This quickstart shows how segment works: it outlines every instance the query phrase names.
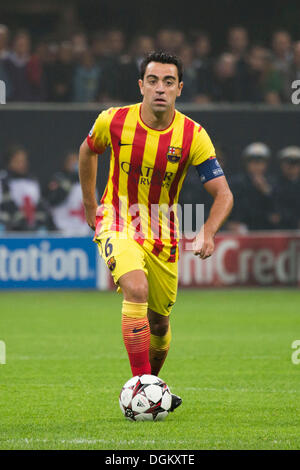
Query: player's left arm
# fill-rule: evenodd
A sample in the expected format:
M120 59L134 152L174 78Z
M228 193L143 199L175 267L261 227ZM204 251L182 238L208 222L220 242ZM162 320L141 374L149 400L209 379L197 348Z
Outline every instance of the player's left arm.
M232 210L233 204L233 196L228 184L225 176L221 175L206 182L204 185L205 190L212 196L214 200L208 218L196 238L194 244L194 254L202 259L205 259L212 255L214 248L214 236L226 220Z
M205 190L213 197L214 201L210 211L208 219L202 227L194 242L194 254L199 255L201 259L205 259L213 254L214 248L214 237L217 232L225 221L229 215L233 206L233 196L229 187L223 171L217 160L215 149L205 129L198 125L194 129L194 134L190 152L191 156L191 164L195 166Z

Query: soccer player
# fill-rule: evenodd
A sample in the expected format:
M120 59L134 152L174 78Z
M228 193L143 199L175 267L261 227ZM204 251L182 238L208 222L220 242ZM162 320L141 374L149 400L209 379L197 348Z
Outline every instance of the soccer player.
M158 375L168 353L171 337L169 316L177 294L178 226L177 216L171 210L165 218L160 206L169 208L176 205L185 176L190 165L195 165L206 190L215 198L209 216L195 240L194 254L204 259L212 255L214 248L214 236L230 213L233 203L233 198L222 170L217 161L214 147L204 128L175 109L176 98L180 96L183 87L181 62L178 57L162 52L155 52L148 55L141 64L139 86L142 97L142 103L108 109L99 114L89 134L80 147L79 171L87 222L95 231L94 238L119 290L123 292L122 315L122 332L133 375L151 374ZM97 160L107 147L111 148L110 171L105 191L98 206L95 196ZM182 403L180 397L172 395L172 411Z

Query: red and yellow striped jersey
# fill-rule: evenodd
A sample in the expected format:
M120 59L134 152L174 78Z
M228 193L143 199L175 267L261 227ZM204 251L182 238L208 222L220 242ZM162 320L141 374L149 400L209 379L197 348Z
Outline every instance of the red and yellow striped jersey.
M106 187L97 211L95 240L104 233L108 235L119 231L119 236L132 237L162 259L173 261L177 258L177 246L179 233L176 206L181 188L188 169L190 165L198 165L215 155L215 149L206 131L200 125L176 110L171 124L165 130L155 130L146 125L141 118L141 103L133 105L105 110L97 118L87 138L87 143L93 152L101 155L107 147L111 147L111 157L109 175Z

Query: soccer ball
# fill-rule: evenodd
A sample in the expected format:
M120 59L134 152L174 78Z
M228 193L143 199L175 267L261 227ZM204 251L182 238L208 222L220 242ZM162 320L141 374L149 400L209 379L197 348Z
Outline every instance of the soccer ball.
M170 409L172 400L171 393L167 384L163 380L153 375L145 374L141 376L136 376L127 381L120 391L119 402L122 413L128 419L132 421L161 421L165 419Z

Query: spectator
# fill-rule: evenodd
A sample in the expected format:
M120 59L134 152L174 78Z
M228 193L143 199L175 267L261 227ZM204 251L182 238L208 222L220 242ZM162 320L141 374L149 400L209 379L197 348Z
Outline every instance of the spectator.
M281 31L277 31L273 34L272 39L272 62L274 69L282 73L286 73L288 69L292 59L292 42L290 34L286 31L282 30Z
M235 205L228 224L228 229L235 231L237 233L242 233L248 230L263 230L273 228L272 215L274 211L274 202L273 197L274 189L272 181L267 174L268 163L270 159L270 150L264 143L256 142L247 146L243 152L242 156L244 161L244 172L232 177L231 183L231 187L235 200Z
M173 54L178 54L180 49L185 45L185 35L182 30L175 29L168 27L159 30L156 36L156 48L159 50L163 50Z
M286 230L299 229L300 225L299 197L300 191L300 147L294 146L290 146L283 149L279 152L280 174L276 182L274 194L275 204L275 210L272 217L274 228Z
M31 101L33 97L32 89L28 73L28 64L30 59L31 49L31 39L29 33L25 31L19 31L16 35L13 42L13 48L7 59L7 63L6 68L9 81L11 86L11 94L10 101Z
M184 32L180 30L176 29L172 31L172 40L171 51L172 53L177 55L179 54L181 49L186 45L186 41Z
M91 233L90 227L86 224L84 209L82 202L82 196L78 173L78 154L74 152L69 152L64 159L64 164L62 170L54 175L48 184L45 196L50 204L52 214L56 229L68 235L85 235Z
M80 62L81 61L88 50L88 44L87 35L83 32L78 32L73 35L71 40L73 53L73 57L76 62Z
M59 45L55 42L48 42L46 46L44 59L44 63L48 65L53 65L58 59Z
M48 230L53 228L52 220L46 203L41 197L40 186L38 182L29 172L29 164L27 152L22 146L14 146L7 152L7 161L6 170L1 172L2 202L0 208L0 220L4 221L6 230L19 231L25 231Z
M156 36L156 47L158 50L162 50L166 51L171 52L173 48L173 33L172 29L168 28L163 28L158 31L158 32Z
M132 40L131 55L123 55L120 59L120 67L118 79L118 99L122 102L133 102L140 101L141 97L138 85L138 81L140 74L139 67L145 55L154 50L154 40L149 36L141 35Z
M244 79L246 73L247 67L247 57L249 49L249 37L248 32L246 28L242 26L234 26L229 29L227 37L228 52L232 54L235 59L236 76L239 84L238 100L243 99L240 95L240 89Z
M74 70L73 53L71 42L66 41L61 43L58 49L58 56L54 63L48 65L47 70L48 95L49 101L60 102L70 102L73 95L73 91L72 87Z
M106 42L107 46L106 53L106 57L103 68L103 76L102 83L101 100L103 101L118 102L121 59L122 55L125 50L125 37L122 31L115 29L107 32Z
M208 34L204 32L196 32L198 33L194 33L194 37L192 45L193 45L194 53L194 60L193 64L197 70L198 69L199 69L205 61L209 60L211 52L211 42Z
M247 29L242 26L234 26L229 29L228 34L228 50L235 58L237 63L245 61L249 45L249 39Z
M213 101L222 102L234 102L238 101L239 95L239 84L237 75L236 70L236 59L232 54L228 53L223 53L217 60L214 69L212 80L212 89L211 93L212 95Z
M46 44L41 42L42 43L38 43L34 51L29 60L27 67L27 73L28 77L31 87L32 97L32 101L46 101L46 86L44 68L44 62L47 51L46 50L47 48Z
M115 29L114 29L107 32L107 44L108 50L107 52L109 56L113 58L117 58L119 57L124 53L125 49L125 38L124 34L121 30Z
M241 90L240 101L250 102L254 103L263 102L270 104L279 104L281 101L283 87L283 83L279 72L273 68L270 53L267 49L259 45L256 45L251 48L247 58L247 63L246 70L240 76Z
M94 33L91 41L91 45L90 49L95 59L97 65L102 69L106 64L107 59L109 59L108 52L107 38L106 33L98 31Z
M185 45L180 49L179 54L183 64L184 72L184 85L181 96L178 99L179 102L193 102L198 92L198 76L196 68L194 66L194 58L193 49L190 45Z
M194 52L194 58L193 65L196 71L197 75L197 79L198 83L196 95L194 99L198 104L206 103L211 101L211 90L212 68L212 61L210 56L211 50L211 44L209 36L203 32L201 33L197 33L194 42L193 46Z
M73 101L78 102L91 102L96 101L99 95L100 89L100 80L101 74L100 67L96 64L93 56L90 51L86 51L82 57L79 64L76 68L74 73L73 84Z
M9 30L7 26L2 24L0 24L0 60L4 60L8 58L9 56L9 51L8 47L9 39Z
M145 56L155 50L155 47L154 40L151 36L142 34L135 38L132 43L133 44L132 53L133 56L136 63L137 69L139 71L140 66Z

